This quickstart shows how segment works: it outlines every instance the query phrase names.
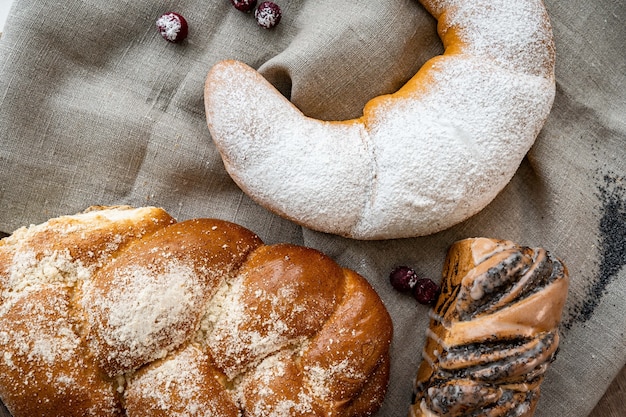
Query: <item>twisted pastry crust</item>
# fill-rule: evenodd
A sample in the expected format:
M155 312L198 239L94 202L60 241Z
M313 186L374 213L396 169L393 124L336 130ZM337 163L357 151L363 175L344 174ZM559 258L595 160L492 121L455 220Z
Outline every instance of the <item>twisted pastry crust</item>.
M389 373L389 350L392 322L381 300L363 277L341 267L317 250L286 244L266 245L252 232L232 223L207 218L177 222L160 208L96 207L84 213L56 218L40 225L20 229L0 242L0 397L14 417L33 416L221 416L365 416L377 411L385 394Z
M523 247L508 241L477 238L459 241L452 246L445 263L441 294L432 312L422 361L415 383L415 398L410 410L410 417L449 416L530 417L534 413L546 369L553 359L559 343L558 327L568 288L568 272L563 263L544 249Z

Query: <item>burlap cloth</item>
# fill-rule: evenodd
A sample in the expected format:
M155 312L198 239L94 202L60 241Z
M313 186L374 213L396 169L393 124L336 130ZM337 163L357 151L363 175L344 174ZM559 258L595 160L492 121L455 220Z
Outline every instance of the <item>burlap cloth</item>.
M258 233L267 243L290 242L317 248L368 278L384 300L394 320L393 361L388 397L378 416L406 416L427 324L427 308L392 290L386 277L394 265L411 265L422 275L439 280L446 250L453 241L470 236L495 237L546 248L567 262L571 276L571 289L564 317L561 349L545 380L537 417L586 416L626 361L626 180L626 6L623 0L547 0L557 46L557 95L551 115L537 141L507 188L481 213L452 229L424 238L373 242L356 241L303 229L266 211L246 197L227 176L206 127L203 106L203 82L208 69L221 58L237 58L257 68L309 116L326 119L342 119L359 116L364 103L371 97L397 89L430 57L441 52L434 21L416 1L280 1L284 18L273 31L258 27L252 16L235 10L227 0L198 1L97 0L16 0L0 42L0 230L6 232L62 214L76 213L93 204L161 205L179 219L202 216L235 221ZM182 13L190 23L190 35L182 45L168 44L158 34L153 23L160 14L171 9Z

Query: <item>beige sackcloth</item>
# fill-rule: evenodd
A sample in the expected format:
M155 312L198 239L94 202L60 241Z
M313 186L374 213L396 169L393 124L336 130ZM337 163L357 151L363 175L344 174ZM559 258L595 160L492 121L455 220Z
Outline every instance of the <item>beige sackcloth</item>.
M0 230L9 233L20 226L42 222L53 216L78 212L89 206L122 204L162 206L180 220L193 217L216 217L238 223L256 232L266 243L289 242L321 249L341 264L367 277L384 301L395 323L389 392L378 417L406 417L427 323L427 308L392 290L387 274L397 265L411 265L422 275L439 281L447 248L457 239L479 236L507 239L529 246L542 246L564 260L571 274L571 287L563 319L561 348L544 384L536 417L587 416L626 360L626 3L622 0L547 0L557 47L557 92L553 110L537 140L508 186L478 215L446 231L422 238L368 242L351 240L304 229L265 210L242 193L226 173L206 127L203 103L203 83L208 69L220 59L237 58L258 69L308 116L331 120L359 117L365 102L377 95L395 91L429 58L442 52L434 21L415 0L338 0L277 1L284 11L281 23L271 31L258 27L252 15L237 11L228 0L149 1L145 0L15 0L0 42ZM166 43L155 30L155 19L170 9L183 14L189 23L189 37L181 44Z

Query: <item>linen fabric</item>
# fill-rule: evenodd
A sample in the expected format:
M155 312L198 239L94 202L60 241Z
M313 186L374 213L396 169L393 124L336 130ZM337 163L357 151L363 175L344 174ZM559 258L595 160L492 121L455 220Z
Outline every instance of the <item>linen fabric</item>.
M626 117L626 4L620 0L567 1L545 0L554 30L557 54L557 95L548 121L511 182L490 205L469 220L437 234L419 238L381 241L358 241L307 230L273 214L253 202L229 179L206 126L203 103L203 81L210 67L221 59L238 59L256 68L307 115L329 121L358 117L366 101L375 96L397 90L428 59L442 52L434 20L415 0L379 1L276 1L283 10L281 23L270 31L257 26L253 16L236 10L228 0L204 1L94 0L15 0L0 41L0 230L9 233L21 226L39 223L55 216L79 212L92 205L160 205L177 218L213 217L236 222L256 232L267 243L289 242L318 249L366 277L382 297L394 321L391 378L387 398L377 416L406 417L428 322L428 308L391 289L387 275L397 265L408 265L439 283L446 250L455 240L478 236L506 239L525 245L544 247L566 262L572 280L563 318L561 348L545 379L536 417L587 416L626 361ZM157 32L154 21L166 11L180 12L189 22L189 37L179 45L166 42Z

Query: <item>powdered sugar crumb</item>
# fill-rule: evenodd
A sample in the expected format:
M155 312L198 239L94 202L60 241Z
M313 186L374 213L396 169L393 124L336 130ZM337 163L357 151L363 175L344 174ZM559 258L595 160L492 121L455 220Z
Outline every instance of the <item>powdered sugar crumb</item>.
M165 270L158 273L146 267L134 266L124 269L116 269L111 284L105 290L91 285L86 285L84 306L92 324L98 331L102 342L107 347L96 345L109 351L109 359L117 361L124 372L132 371L134 367L152 360L165 357L167 353L184 342L192 329L189 323L195 323L196 312L204 299L202 287L192 267L173 260L166 264Z
M334 385L338 379L363 380L368 376L357 370L348 358L347 358L328 367L324 367L317 365L307 367L309 380L309 384L313 391L315 397L325 400L333 393Z
M201 360L202 354L197 348L190 346L181 351L175 353L138 374L137 377L131 377L127 395L134 396L150 403L151 407L168 412L168 416L177 417L191 416L202 417L215 417L230 416L228 412L222 409L218 399L214 396L207 397L204 391L207 375L200 367L204 366ZM176 406L171 407L174 401Z
M90 279L91 275L91 268L85 267L81 261L73 259L70 255L69 250L66 249L61 251L46 251L38 258L34 251L20 251L15 254L9 267L8 272L7 289L3 295L6 298L10 296L9 292L20 292L31 286L40 286L44 284L55 284L72 287L78 282Z
M250 374L245 376L239 395L245 395L245 391L250 388L253 392L251 400L244 399L240 400L247 405L252 415L259 417L290 417L294 415L315 415L315 405L318 400L312 394L308 385L304 384L290 388L295 390L291 396L287 396L274 391L271 386L282 385L276 382L283 380L293 384L294 381L287 377L288 367L293 367L294 357L294 350L287 349L264 359Z
M252 327L249 326L268 312L260 312L253 306L247 306L243 300L246 287L242 284L245 279L245 275L239 275L230 282L224 284L213 298L209 308L203 319L201 328L204 336L203 342L212 353L216 362L231 379L258 364L261 360L288 345L301 342L288 338L289 327L281 316L273 312L269 312L266 319ZM273 304L282 303L288 299L290 290L287 286L280 290L282 296L288 298L273 297L260 290L255 291L255 295L258 301L268 300ZM297 310L303 306L295 305L293 310Z

